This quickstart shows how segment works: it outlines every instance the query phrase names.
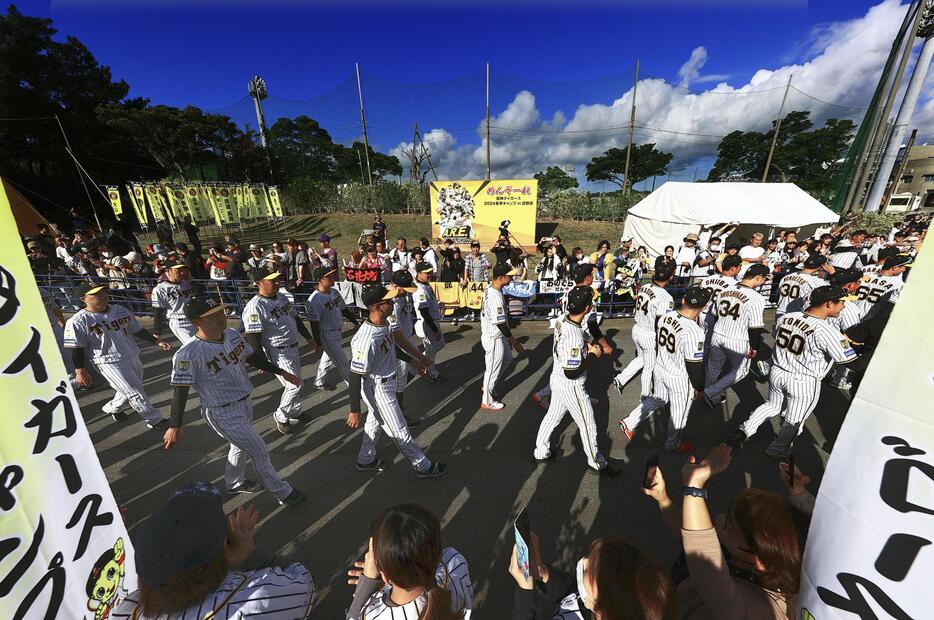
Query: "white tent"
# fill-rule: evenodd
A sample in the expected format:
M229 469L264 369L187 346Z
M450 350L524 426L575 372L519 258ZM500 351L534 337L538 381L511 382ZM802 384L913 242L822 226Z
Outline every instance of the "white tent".
M628 211L623 234L623 238L633 238L635 248L643 244L652 256L662 254L666 245L678 247L685 235L699 232L701 227L731 222L760 225L764 227L791 228L836 222L840 217L793 183L703 183L667 182Z

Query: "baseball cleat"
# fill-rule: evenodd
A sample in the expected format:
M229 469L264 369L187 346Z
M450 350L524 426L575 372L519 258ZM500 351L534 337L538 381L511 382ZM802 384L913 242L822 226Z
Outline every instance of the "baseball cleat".
M482 402L480 406L481 409L498 411L504 408L505 406L503 403L496 401L488 404Z
M310 412L303 412L298 416L290 420L290 423L293 422L306 424L312 422L314 418Z
M690 453L693 449L693 445L688 442L680 441L676 446L672 447L666 445L664 449L668 452L672 453L685 454Z
M277 500L280 505L296 506L306 501L308 496L302 492L294 488L291 493L285 498Z
M162 419L157 422L153 423L147 422L146 424L149 429L156 430L165 430L169 428L169 421L166 419Z
M621 430L629 441L633 441L634 437L634 431L627 426L624 419L620 419L618 422Z
M428 470L422 471L416 471L417 476L421 478L431 478L443 476L446 472L448 468L444 463L434 462Z
M333 391L337 388L335 386L330 384L325 383L323 384L314 384L314 388L318 390L327 391Z
M110 413L110 415L114 421L119 422L126 420L129 416L129 413L122 411L117 411Z
M258 492L263 489L258 482L247 479L240 484L226 489L227 495L244 494L252 494Z
M534 456L532 460L534 464L546 463L550 462L554 462L558 460L562 457L564 453L562 449L558 448L552 449L547 457L540 459Z
M531 400L538 405L539 408L544 411L547 411L550 404L550 399L547 397L541 397L536 393L532 395Z
M276 419L276 427L279 432L284 435L292 434L293 430L291 426L288 422L283 423Z
M362 464L358 462L355 463L355 470L362 472L383 472L386 468L386 463L379 459L377 459L372 462L368 464Z
M594 470L600 477L605 478L614 478L622 473L622 469L615 467L611 465L607 464L606 466L598 470Z

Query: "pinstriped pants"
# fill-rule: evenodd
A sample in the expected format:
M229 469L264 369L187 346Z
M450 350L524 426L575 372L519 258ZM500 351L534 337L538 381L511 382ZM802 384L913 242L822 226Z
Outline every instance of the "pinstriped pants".
M409 363L401 359L397 359L396 374L396 393L402 393L405 389L407 385L410 367ZM406 338L414 348L418 349L419 345L415 338L414 334L410 335L407 335Z
M616 381L623 386L641 370L641 396L649 396L652 392L652 378L656 352L656 336L654 331L635 325L632 329L632 339L636 349L636 356L616 377Z
M284 389L280 401L279 406L274 413L274 420L283 423L287 423L289 419L298 417L301 413L302 389L303 381L299 386L295 386L287 381L280 375L276 375L277 380L282 384ZM301 368L299 347L294 347L279 349L274 348L269 350L269 360L275 365L287 372L296 376L301 380Z
M159 422L162 418L160 412L154 408L145 392L143 381L143 363L138 357L115 363L100 363L95 365L99 372L116 392L113 398L102 407L106 413L113 413L118 411L127 403L148 422L152 423Z
M430 362L428 372L428 376L434 378L438 377L439 373L436 367L435 362L436 355L444 348L445 344L443 333L439 335L431 330L426 324L423 328L426 334L422 341L422 345L424 353Z
M341 337L342 335L340 330L322 330L321 334L323 350L319 361L314 383L316 387L321 387L325 382L326 375L332 367L337 367L342 379L349 384L349 362L346 357L341 346Z
M597 445L597 432L593 409L588 395L582 383L563 380L552 375L551 379L552 387L551 400L549 408L540 425L537 435L534 456L538 459L546 459L550 454L550 442L552 434L566 412L570 414L580 433L581 441L590 467L598 470L606 467L607 461L599 451Z
M711 398L717 397L728 388L742 380L749 372L751 360L746 357L750 347L748 340L739 338L728 338L718 334L713 334L707 363L704 393ZM728 368L727 372L720 378L720 374L726 364Z
M169 328L182 345L186 343L194 338L197 331L197 328L186 319L178 318L170 318L168 321Z
M753 411L750 416L739 428L750 438L766 420L782 413L783 423L798 426L796 436L803 427L803 423L816 407L821 392L821 380L813 377L794 374L774 365L769 373L769 393L768 400Z
M271 462L268 450L263 440L252 425L253 409L252 397L248 396L245 400L229 404L225 407L202 407L201 413L208 425L222 438L230 443L225 471L225 485L229 490L243 483L245 479L246 461L247 456L252 460L255 470L264 489L280 499L287 497L293 490L289 484L281 479Z
M654 387L652 395L631 411L624 421L629 430L634 430L638 425L667 403L669 407L670 415L668 431L665 447L675 449L680 441L680 434L686 425L692 402L692 389L688 375L675 375L657 367L654 371Z
M58 347L61 353L63 361L65 367L70 381L74 381L75 377L75 370L71 355L71 351L64 348L64 331L57 323L53 323L53 329Z
M480 340L485 352L485 369L482 388L482 403L488 405L497 400L492 396L493 391L512 361L512 350L509 341L505 338L494 338L483 335Z
M412 437L396 398L396 384L395 377L383 378L375 378L368 375L362 378L362 397L368 411L364 427L363 441L356 460L362 464L369 464L376 460L376 444L382 431L392 438L401 452L407 457L416 471L427 471L433 465Z

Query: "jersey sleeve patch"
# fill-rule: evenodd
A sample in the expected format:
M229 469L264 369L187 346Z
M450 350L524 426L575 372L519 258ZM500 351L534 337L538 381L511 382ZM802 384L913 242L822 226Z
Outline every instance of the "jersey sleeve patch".
M366 351L362 349L356 349L352 351L351 369L356 372L362 374L366 372Z
M250 333L261 332L263 327L260 316L257 312L253 312L244 315L244 332Z
M171 385L193 385L194 382L192 362L187 356L176 354L173 360L173 364L170 379Z

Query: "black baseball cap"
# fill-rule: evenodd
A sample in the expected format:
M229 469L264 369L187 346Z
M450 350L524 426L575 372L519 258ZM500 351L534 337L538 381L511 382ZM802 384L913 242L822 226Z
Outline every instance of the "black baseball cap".
M213 562L223 554L228 530L227 517L224 511L221 493L212 484L205 482L195 482L175 492L162 507L135 528L132 536L137 574L141 582L153 589L159 588L177 574Z
M586 278L592 274L594 270L594 266L589 263L579 263L574 267L573 274L573 279L578 284L582 283Z
M760 276L768 276L770 272L768 267L766 265L759 263L753 264L748 268L743 276L743 279L749 279Z
M810 308L821 305L829 301L835 301L840 300L849 301L857 298L850 295L840 286L829 285L819 287L812 290L809 297L808 306Z
M847 268L845 269L837 269L829 278L829 283L833 286L842 286L849 283L860 281L864 274L860 269L854 268Z
M897 255L886 258L881 269L891 269L898 266L907 265L912 262L911 256L904 254Z
M213 297L196 296L188 300L184 306L184 312L186 317L190 320L194 320L224 309L224 304L219 298Z
M818 268L829 262L826 256L822 254L811 254L805 261L803 267L809 269L813 269Z
M877 259L885 259L893 256L897 256L901 251L897 246L891 246L880 249L877 255Z
M674 266L675 265L671 264L660 265L659 269L654 272L653 279L655 281L666 281L670 279L674 274Z
M108 289L107 284L103 284L88 282L80 285L75 288L76 295L80 298L89 295L94 295Z
M494 278L506 276L513 276L517 275L518 271L512 266L505 262L503 263L498 263L493 267L492 274Z
M336 269L333 267L319 266L314 269L312 276L315 281L319 281L323 278L328 276L332 276L336 274Z
M577 286L570 290L567 295L567 308L570 313L575 314L581 313L586 309L588 305L592 304L594 299L595 289L589 286Z
M254 270L255 281L264 280L278 280L282 274L277 270L270 269L263 267Z
M691 286L686 289L682 299L685 304L692 308L702 308L710 301L712 294L711 290L697 286Z
M412 274L406 270L400 270L393 273L390 278L390 281L398 287L410 293L414 292L417 290L414 284L414 280Z
M434 272L434 268L430 262L424 261L418 261L415 266L415 270L420 273L430 273Z
M741 266L742 264L742 259L737 254L732 256L726 256L721 263L721 270L726 270Z
M364 304L368 308L373 306L382 301L390 300L398 295L397 289L389 289L381 284L371 284L363 287L361 297Z

